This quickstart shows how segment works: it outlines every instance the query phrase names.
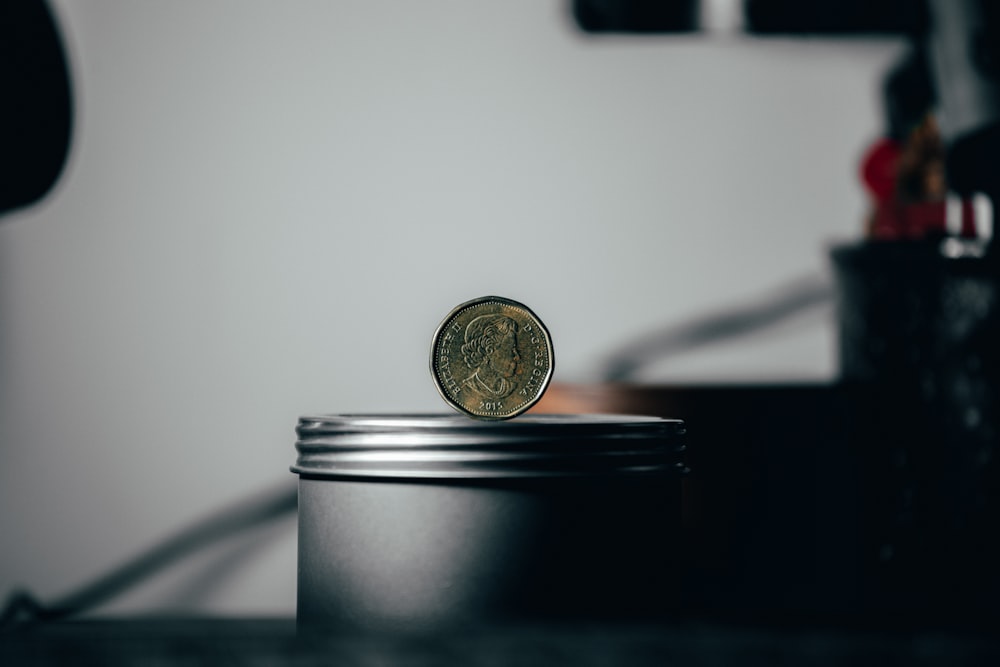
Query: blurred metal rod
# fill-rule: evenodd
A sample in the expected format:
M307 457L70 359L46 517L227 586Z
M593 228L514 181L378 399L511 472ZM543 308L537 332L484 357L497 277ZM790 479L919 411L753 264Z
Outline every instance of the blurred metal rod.
M709 344L750 334L775 325L797 314L832 302L835 291L829 278L819 275L808 275L794 280L756 302L715 312L686 323L636 339L610 355L602 365L601 378L607 382L626 382L632 380L641 369L668 356Z
M293 480L267 492L258 493L202 519L75 591L49 604L40 603L29 593L20 590L10 596L0 616L0 630L27 622L63 619L83 613L105 603L175 562L214 543L293 513L297 507L297 485Z

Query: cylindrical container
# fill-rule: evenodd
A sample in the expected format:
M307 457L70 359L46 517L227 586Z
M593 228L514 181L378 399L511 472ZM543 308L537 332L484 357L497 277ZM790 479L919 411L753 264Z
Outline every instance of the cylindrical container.
M303 630L425 631L501 621L644 618L667 615L677 604L683 422L650 417L583 415L527 415L508 422L484 422L457 415L398 416L352 415L303 417L298 424L298 458L292 470L299 475L298 625Z
M838 247L832 253L837 279L842 384L851 407L849 444L859 454L861 523L863 588L871 610L917 614L924 618L937 614L951 619L1000 615L1000 538L996 529L1000 522L1000 289L1000 256L994 250L984 256L955 252L962 248L951 240L941 243L864 243Z

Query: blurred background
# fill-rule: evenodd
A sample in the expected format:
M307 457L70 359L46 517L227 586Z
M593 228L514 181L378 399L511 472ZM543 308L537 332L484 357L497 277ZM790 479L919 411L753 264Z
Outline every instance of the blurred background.
M64 171L49 196L0 220L0 595L25 585L43 598L63 593L212 510L263 489L292 485L296 419L311 412L445 411L426 370L430 336L455 304L487 293L525 301L547 323L556 345L556 382L592 382L607 355L638 337L828 276L828 246L860 236L867 203L856 174L862 153L884 131L880 79L905 49L901 38L754 37L735 30L672 36L586 34L562 1L202 1L52 0L52 9L66 51L73 91L72 143ZM104 608L103 612L196 611L225 614L292 614L295 600L295 530L289 519L206 551ZM836 374L832 309L818 308L760 336L708 347L646 367L641 380L650 383L755 383L829 380Z

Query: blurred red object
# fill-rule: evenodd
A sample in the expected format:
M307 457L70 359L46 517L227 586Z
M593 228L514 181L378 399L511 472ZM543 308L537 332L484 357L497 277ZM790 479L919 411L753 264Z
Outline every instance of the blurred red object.
M891 200L879 203L876 207L869 229L869 238L876 240L914 240L938 237L947 235L965 238L978 238L974 206L970 200L959 200L955 198L950 205L948 200L907 203ZM949 217L949 206L952 210Z
M861 165L861 176L863 184L877 202L884 202L892 198L895 194L898 165L902 151L900 144L891 138L882 138L871 146L863 158Z

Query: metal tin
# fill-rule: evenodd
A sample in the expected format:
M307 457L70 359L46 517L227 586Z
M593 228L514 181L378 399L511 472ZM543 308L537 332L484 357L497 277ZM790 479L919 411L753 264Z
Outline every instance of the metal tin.
M346 415L303 417L298 424L298 458L291 470L299 474L298 620L300 628L326 630L425 631L500 620L655 617L675 607L680 517L680 473L684 423L651 417L592 415L527 415L509 422L474 421L460 415Z

